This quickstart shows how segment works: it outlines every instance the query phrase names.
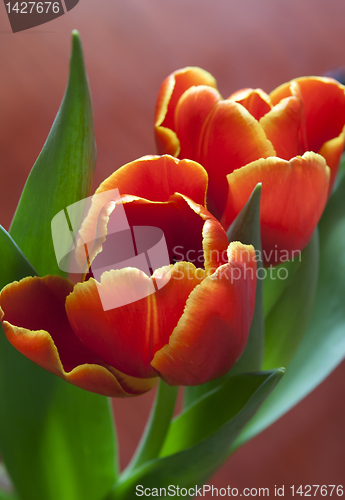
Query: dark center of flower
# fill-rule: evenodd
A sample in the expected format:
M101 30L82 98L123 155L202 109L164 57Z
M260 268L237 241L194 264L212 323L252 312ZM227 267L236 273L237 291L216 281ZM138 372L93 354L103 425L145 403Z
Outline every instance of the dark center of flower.
M189 261L199 268L203 268L204 262L202 243L202 230L204 222L202 218L191 209L186 201L181 197L177 197L166 203L151 203L144 200L138 200L123 204L127 221L127 227L120 226L115 219L118 215L117 206L109 217L106 240L102 245L102 250L96 257L86 279L95 274L96 280L100 270L120 269L126 267L136 267L150 275L158 268L181 261Z

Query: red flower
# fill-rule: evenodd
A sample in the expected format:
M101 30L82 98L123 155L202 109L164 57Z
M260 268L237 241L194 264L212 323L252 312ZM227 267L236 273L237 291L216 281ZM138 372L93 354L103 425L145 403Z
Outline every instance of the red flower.
M152 275L146 274L138 268L115 265L110 271L103 272L98 283L93 277L73 287L71 282L58 277L29 278L7 285L0 294L0 309L4 330L10 342L22 353L40 366L85 389L109 396L125 396L139 394L150 389L159 376L172 385L196 385L218 377L227 372L240 356L246 344L255 304L256 270L254 247L235 242L229 245L223 227L204 207L208 176L201 166L191 160L180 161L166 155L162 157L145 157L122 167L102 183L93 199L91 207L79 233L76 260L83 265L84 242L92 249L86 257L92 262L92 270L103 268L110 255L114 260L114 251L121 249L127 235L119 232L115 240L107 230L124 207L130 231L146 226L158 228L164 233L170 262L181 260L155 269L151 261ZM115 198L110 190L118 189L121 197Z
M345 102L344 87L330 78L299 78L280 87L268 95L261 90L244 89L223 100L216 88L214 78L203 70L196 68L187 68L171 74L163 83L157 100L155 128L158 149L160 153L168 152L181 158L190 158L201 163L209 174L208 207L228 227L244 205L256 184L262 182L261 227L265 264L277 264L285 251L284 260L293 256L292 252L302 250L309 241L323 210L335 178L344 146ZM329 167L332 172L329 182Z

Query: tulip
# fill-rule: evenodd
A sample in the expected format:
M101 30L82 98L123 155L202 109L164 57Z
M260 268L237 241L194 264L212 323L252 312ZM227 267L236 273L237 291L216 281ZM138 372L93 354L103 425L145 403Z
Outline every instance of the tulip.
M299 78L279 87L269 95L259 89L245 89L235 93L225 100L219 94L213 77L199 68L185 68L170 75L162 84L157 101L155 127L157 147L160 153L168 152L181 158L189 158L201 163L209 174L208 208L222 223L226 230L243 207L256 184L262 182L261 226L263 251L264 265L275 265L292 257L307 245L323 211L335 179L344 145L345 103L344 87L331 78Z
M74 258L82 266L85 259L93 265L82 281L73 286L72 282L59 276L29 277L6 286L0 293L0 313L5 334L13 346L34 362L75 385L104 395L122 397L140 394L152 388L159 376L170 385L196 385L220 377L230 369L240 356L245 347L254 311L256 280L256 262L254 248L234 241L229 245L223 227L205 208L207 177L205 170L196 162L166 157L145 157L121 167L100 185L79 231ZM124 232L113 235L107 231L124 208L130 229L134 231L144 226L161 230L165 237L169 263L156 269L150 256L151 272L147 274L139 268L116 265L101 274L99 282L91 276L93 270L103 267L125 239ZM115 199L112 193L115 188L121 195ZM91 249L83 256L84 248Z

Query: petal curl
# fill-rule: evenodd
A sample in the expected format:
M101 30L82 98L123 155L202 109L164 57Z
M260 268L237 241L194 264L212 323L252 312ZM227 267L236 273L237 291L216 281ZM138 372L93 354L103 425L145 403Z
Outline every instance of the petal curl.
M203 128L201 139L200 161L209 175L208 205L211 212L218 217L222 214L226 202L227 188L226 175L254 160L261 157L265 158L276 154L272 144L267 138L261 126L244 107L232 100L217 102L209 114Z
M203 264L207 274L213 273L219 266L227 262L226 254L228 246L228 239L223 227L215 217L203 207L197 204L192 200L182 195L175 195L176 198L181 197L188 205L204 222L202 229L202 259L195 260L197 267ZM195 222L190 225L191 231L193 226L197 226ZM189 263L194 261L188 257Z
M253 315L255 300L256 278L256 265L254 248L234 241L229 246L228 256L229 262L217 269L215 273L209 276L193 289L189 297L183 314L169 339L169 343L156 353L151 364L164 380L171 385L197 385L224 375L233 365L241 355L246 344Z
M105 218L102 232L103 238L97 239L91 259L94 255L98 255L92 266L93 270L100 269L108 270L117 268L113 264L126 260L138 254L133 244L132 228L137 227L143 227L147 226L160 229L164 235L169 257L158 265L152 264L153 269L166 265L177 260L194 261L194 254L198 257L199 267L203 267L202 242L202 230L205 220L213 217L205 208L179 193L171 196L169 201L162 203L128 196L121 199L128 223L128 231L109 233ZM109 216L109 226L116 226L116 210L120 206L116 205L114 212ZM148 237L147 250L153 244L152 239ZM103 241L101 247L96 245Z
M202 166L192 160L180 160L167 155L163 156L147 156L125 165L115 172L102 183L96 191L89 211L79 231L76 250L76 258L82 268L85 260L84 242L88 244L88 250L90 254L93 241L98 237L101 242L105 232L99 225L107 226L110 214L114 207L114 195L112 190L118 189L121 196L127 194L155 202L168 202L175 192L182 193L201 205L205 205L205 200L208 180L206 172ZM150 225L147 220L143 225ZM91 260L95 256L91 254Z
M159 154L170 154L174 156L178 156L180 149L180 144L175 131L174 117L175 111L178 101L184 92L192 86L201 85L206 85L214 88L218 88L216 82L212 75L203 69L195 67L188 67L174 72L165 79L160 89L157 100L155 115L155 133L157 146Z
M343 154L345 143L345 127L342 132L339 136L324 143L320 149L319 154L325 158L326 162L330 169L331 173L329 188L329 197L331 194L332 190L338 171L342 154Z
M240 90L232 94L228 99L235 101L244 106L255 119L259 121L261 118L271 110L272 106L269 96L261 89L248 89L250 88Z
M216 269L227 262L228 239L224 230L217 220L207 219L203 227L203 243L204 263L206 274L209 275L214 273Z
M66 302L67 315L76 334L85 344L109 364L122 372L134 377L153 377L158 375L150 363L155 352L168 342L169 337L183 312L189 294L205 275L202 269L197 270L193 264L182 262L156 271L151 279L138 269L128 268L107 272L102 275L100 284L93 279L76 286ZM108 299L114 308L105 311L102 304ZM160 283L165 283L168 278L167 284L160 287Z
M228 227L244 206L257 183L262 182L262 190L260 220L264 263L276 265L280 262L290 259L307 245L320 218L326 203L329 183L330 171L323 157L315 153L307 152L302 157L298 156L288 162L276 157L261 159L251 163L227 176L229 187L229 191L226 209L222 221L223 227Z
M140 380L129 377L109 367L82 343L75 335L69 324L64 306L66 297L73 288L70 282L57 276L47 276L43 278L25 278L19 282L14 282L3 289L0 296L0 315L2 319L4 331L9 341L15 348L32 361L70 383L86 390L110 397L128 397L146 392L154 386L154 380Z
M182 193L201 205L205 205L205 201L207 186L207 174L204 168L197 162L190 160L180 160L168 155L161 156L145 156L123 166L103 181L97 189L95 194L101 193L113 189L118 189L121 195L129 195L147 199L151 201L168 201L170 196L177 192Z

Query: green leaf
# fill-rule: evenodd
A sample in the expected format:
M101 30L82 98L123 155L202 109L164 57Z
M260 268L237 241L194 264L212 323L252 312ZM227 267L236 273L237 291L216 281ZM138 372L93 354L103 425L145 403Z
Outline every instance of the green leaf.
M276 266L267 268L267 272L263 282L263 300L264 318L267 318L271 311L279 300L290 282L299 263L299 259L293 259Z
M274 270L276 279L271 281L280 288L282 282L289 280L288 284L280 294L278 299L266 318L265 327L265 356L263 368L267 370L279 366L287 366L296 351L307 328L312 312L316 293L319 264L319 243L317 229L310 243L295 261L293 268L286 266L284 272L284 264L280 265L278 272Z
M17 245L2 226L0 224L0 244L1 258L0 267L1 271L0 276L0 290L7 284L11 282L20 280L23 276L36 276L37 274L35 270L31 265Z
M64 98L46 142L27 180L10 229L10 234L33 265L40 275L53 274L66 275L59 268L56 260L51 233L51 221L56 214L70 205L89 196L95 166L96 156L92 107L88 83L84 65L81 43L78 33L73 31L69 81ZM70 237L62 232L61 237Z
M264 328L263 313L262 290L262 280L257 280L256 299L255 310L247 344L244 352L239 360L233 368L224 376L214 381L198 386L185 388L184 407L187 407L204 394L221 385L226 378L233 375L246 372L260 370L262 362L264 345ZM248 201L238 216L230 227L227 234L229 242L235 241L239 241L245 244L252 244L256 250L257 260L257 275L260 276L260 270L262 269L261 252L260 223L260 210L261 184L258 184L254 189Z
M343 153L340 163L339 168L335 182L333 188L333 192L335 192L342 181L345 175L345 154Z
M107 398L90 393L71 385L36 365L23 356L10 345L0 326L0 452L21 500L101 500L110 489L115 479L116 460L112 416ZM8 234L2 229L0 233L0 254L5 257L0 260L0 289L9 281L17 280L27 275L35 275L34 270Z
M320 251L320 267L317 292L312 315L308 328L295 355L287 368L286 374L283 380L262 406L256 415L243 431L234 445L234 449L239 446L266 428L300 401L328 376L344 358L345 354L345 251L345 176L341 181L330 200L319 225Z
M262 275L263 267L261 255L260 214L261 186L260 182L254 189L249 199L244 207L227 232L229 242L234 241L240 241L247 245L252 244L255 248L257 259L257 277L255 310L246 348L240 359L230 371L230 375L252 371L261 370L264 350L264 329L263 306L263 284Z
M273 372L256 372L258 373L243 374L232 377L226 380L222 385L198 399L195 403L177 417L170 426L168 434L161 453L161 457L173 454L195 445L215 432L223 425L237 415L246 404L255 392Z
M245 424L251 418L262 402L277 384L283 374L282 370L277 370L269 373L243 375L236 378L237 384L234 382L233 388L238 384L239 390L236 391L237 405L228 415L230 419L225 423L216 414L217 408L214 412L215 424L208 424L202 413L205 408L210 415L215 396L215 392L201 399L185 413L181 420L176 420L176 434L182 432L184 444L190 445L190 447L172 455L153 460L135 471L129 477L125 475L121 478L112 493L107 499L126 500L135 498L136 485L152 488L167 487L172 484L187 488L193 487L197 484L201 485L216 471L227 457L231 444ZM201 440L196 436L188 437L183 420L191 416L194 422L197 414L203 421L207 437ZM169 438L172 448L175 447L170 438ZM222 387L215 391L222 391ZM217 398L218 405L221 398Z
M19 500L17 496L15 496L15 494L8 492L0 490L0 500Z
M170 386L160 379L153 407L144 432L135 454L127 468L126 471L133 470L148 461L159 456L160 452L168 431L175 406L178 393L178 386Z

